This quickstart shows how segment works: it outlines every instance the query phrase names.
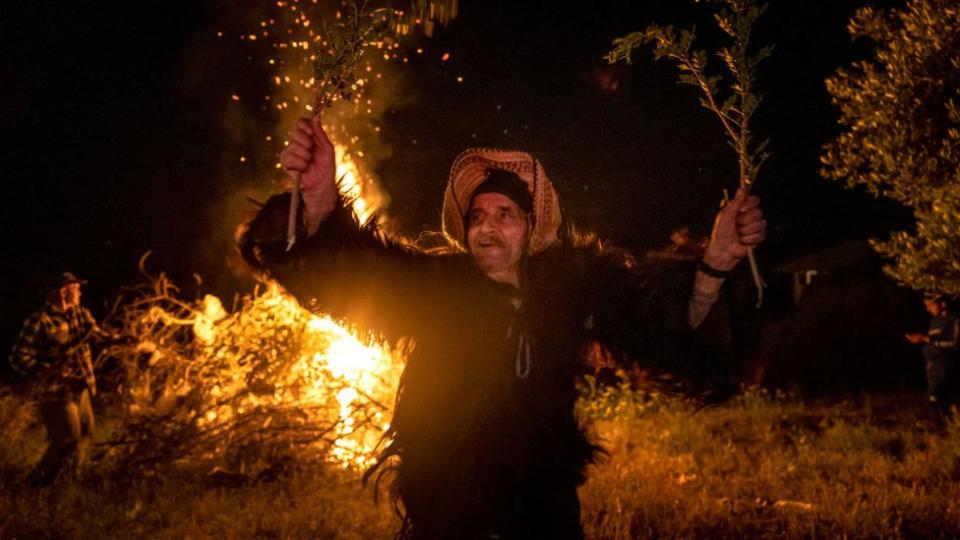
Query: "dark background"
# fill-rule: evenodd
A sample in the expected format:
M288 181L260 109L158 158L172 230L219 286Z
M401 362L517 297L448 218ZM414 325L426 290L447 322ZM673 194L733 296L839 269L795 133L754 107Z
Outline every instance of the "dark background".
M23 318L43 301L42 275L67 268L89 279L85 301L100 316L120 285L137 282L137 258L153 249L150 268L170 272L191 294L208 290L227 297L248 290L252 282L231 261L229 234L238 216L220 211L220 201L250 185L252 171L238 162L238 153L257 153L238 132L276 123L271 112L250 108L244 127L231 120L231 93L267 87L266 74L252 67L247 50L237 40L216 38L216 31L240 29L263 3L226 1L106 3L78 1L72 3L41 1L7 4L0 15L0 148L6 276L1 284L0 345L5 356ZM462 0L460 17L429 40L418 40L429 53L411 60L399 103L384 115L382 136L393 152L375 170L393 199L389 212L404 233L437 228L442 189L451 159L469 145L525 148L539 156L558 189L569 216L579 225L637 249L661 245L672 230L685 224L706 235L723 188L736 187L736 163L715 119L698 105L694 88L676 85L673 66L654 62L649 49L637 52L633 65L607 66L602 57L614 38L654 22L699 26L706 47L716 40L705 6L684 1L508 2ZM837 132L836 115L822 81L836 69L870 53L868 44L851 42L844 26L860 4L896 5L900 2L774 0L756 30L755 42L776 45L773 57L762 66L758 86L765 99L754 121L757 138L769 138L772 154L756 186L770 224L768 241L757 253L766 267L841 241L886 235L890 229L909 226L909 212L818 177L820 147ZM273 171L261 180L264 185L279 185ZM435 61L441 51L452 52L450 62Z

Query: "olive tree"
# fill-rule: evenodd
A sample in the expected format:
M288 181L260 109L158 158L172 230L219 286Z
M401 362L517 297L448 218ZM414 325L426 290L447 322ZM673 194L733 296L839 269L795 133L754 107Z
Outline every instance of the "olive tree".
M886 241L872 240L874 248L892 261L885 270L898 281L911 288L960 296L960 94L960 5L954 0L910 0L903 9L859 8L848 26L854 39L866 39L875 43L873 57L840 69L825 82L834 104L840 108L842 132L824 147L822 176L845 182L849 188L864 187L870 194L895 200L912 210L917 223L914 231L895 231Z

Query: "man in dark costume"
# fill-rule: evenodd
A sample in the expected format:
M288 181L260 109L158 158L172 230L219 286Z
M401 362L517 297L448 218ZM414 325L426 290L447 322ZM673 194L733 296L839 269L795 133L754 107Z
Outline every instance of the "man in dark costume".
M753 245L762 242L766 228L756 199L741 192L718 216L712 239L700 266L670 267L647 265L621 250L575 236L564 222L556 194L540 163L528 153L481 149L466 150L454 162L444 198L443 227L453 246L449 250L424 252L399 239L386 238L373 224L361 226L334 186L334 153L318 119L300 119L280 162L289 173L302 175L303 211L298 243L289 252L284 238L290 195L273 196L239 234L239 252L252 267L274 278L306 306L322 310L393 338L412 336L415 346L408 359L376 474L393 473L392 495L404 519L398 537L422 539L524 538L582 538L576 488L584 481L584 470L597 451L575 419L576 379L584 370L583 354L598 342L614 358L637 363L654 375L672 375L687 392L698 393L716 386L709 375L716 362L718 309L711 309L725 277Z

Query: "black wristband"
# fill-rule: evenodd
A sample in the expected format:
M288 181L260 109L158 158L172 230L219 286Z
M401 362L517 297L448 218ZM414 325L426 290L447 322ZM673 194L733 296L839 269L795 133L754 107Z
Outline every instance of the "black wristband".
M702 258L697 265L697 270L702 272L705 274L715 278L721 279L725 279L729 277L733 273L733 269L724 271L715 268L711 266L705 261Z

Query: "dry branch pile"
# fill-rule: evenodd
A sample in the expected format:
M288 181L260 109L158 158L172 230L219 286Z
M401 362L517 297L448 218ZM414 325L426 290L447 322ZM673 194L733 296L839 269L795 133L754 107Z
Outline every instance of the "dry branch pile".
M402 365L402 356L377 345L366 344L332 320L306 311L272 285L241 299L231 315L213 295L191 303L177 298L177 288L162 274L145 285L129 290L111 324L119 327L130 343L105 349L99 360L113 359L120 367L116 393L123 421L108 443L107 461L128 470L146 470L161 465L216 465L248 475L262 474L294 457L323 459L354 466L366 464L388 420Z

